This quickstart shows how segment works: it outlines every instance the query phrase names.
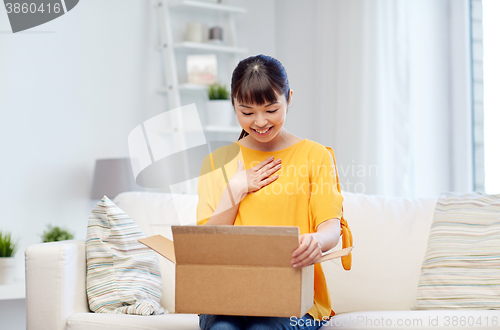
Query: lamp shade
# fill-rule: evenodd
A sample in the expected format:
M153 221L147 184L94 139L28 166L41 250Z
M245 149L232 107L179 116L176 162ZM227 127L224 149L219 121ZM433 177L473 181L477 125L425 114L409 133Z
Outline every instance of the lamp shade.
M109 198L115 198L119 193L127 191L143 191L144 188L136 184L133 174L131 163L129 158L118 158L114 159L100 159L96 160L91 195L91 199L100 199L105 195Z

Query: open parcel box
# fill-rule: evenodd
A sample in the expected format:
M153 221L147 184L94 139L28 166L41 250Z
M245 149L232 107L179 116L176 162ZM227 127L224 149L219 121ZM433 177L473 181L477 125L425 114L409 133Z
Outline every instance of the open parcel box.
M291 264L292 254L299 244L299 228L284 226L248 226L214 225L198 226L172 226L173 241L158 235L138 240L157 252L175 264L175 313L182 313L258 316L289 317L294 316L301 317L313 306L314 290L314 265L295 269ZM324 254L319 262L347 255L351 251L352 247Z

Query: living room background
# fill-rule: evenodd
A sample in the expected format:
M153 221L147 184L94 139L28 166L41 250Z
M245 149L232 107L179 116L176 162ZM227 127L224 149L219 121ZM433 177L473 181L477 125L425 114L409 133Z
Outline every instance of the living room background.
M332 147L336 155L342 189L348 192L412 198L435 197L442 191L472 191L474 177L472 146L470 28L470 5L480 0L420 0L406 1L366 0L310 1L288 0L232 0L232 4L247 8L249 13L238 18L237 25L240 43L249 51L244 57L262 53L278 58L287 70L294 94L285 126L295 134ZM11 34L5 7L0 7L0 147L3 162L0 183L1 229L12 232L20 241L16 257L17 278L24 277L24 251L29 245L40 242L40 237L47 224L63 226L73 231L76 239L85 239L88 214L97 201L89 199L95 159L128 157L128 135L132 129L144 121L168 110L166 97L156 92L163 82L160 56L156 48L158 40L158 23L152 0L85 0L65 16L21 33ZM0 319L15 323L19 316L19 306L0 299Z

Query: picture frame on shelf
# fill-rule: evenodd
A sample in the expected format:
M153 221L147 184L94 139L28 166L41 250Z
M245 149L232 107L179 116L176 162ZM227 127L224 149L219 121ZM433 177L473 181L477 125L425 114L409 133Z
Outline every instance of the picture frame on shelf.
M217 58L215 54L205 54L201 55L195 54L197 55L187 55L186 63L187 69L188 83L191 84L211 85L217 83Z

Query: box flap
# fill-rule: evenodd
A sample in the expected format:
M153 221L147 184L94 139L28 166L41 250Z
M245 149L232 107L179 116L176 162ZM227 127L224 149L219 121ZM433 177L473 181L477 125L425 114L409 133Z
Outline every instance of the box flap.
M145 238L137 240L143 244L149 247L175 264L176 262L174 247L173 242L169 239L161 235L156 235Z
M350 253L354 246L350 246L352 247L345 248L340 250L329 252L323 255L316 263L319 263L328 260L345 256L349 254Z
M299 228L290 226L244 226L222 225L207 225L203 226L172 226L172 231L175 244L175 254L177 264L241 265L246 266L260 266L291 267L292 252L299 246Z

